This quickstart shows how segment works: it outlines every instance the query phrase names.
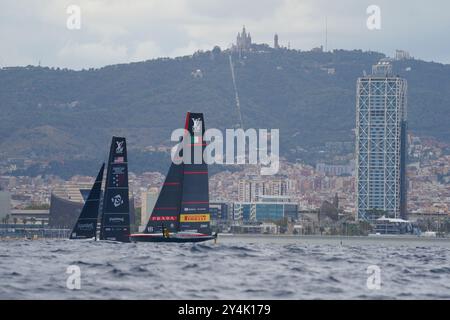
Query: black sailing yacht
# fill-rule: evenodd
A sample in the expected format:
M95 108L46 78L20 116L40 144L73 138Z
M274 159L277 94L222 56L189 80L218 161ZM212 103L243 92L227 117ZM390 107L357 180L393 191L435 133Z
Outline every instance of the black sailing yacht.
M103 203L100 232L100 240L107 240L123 242L130 242L130 224L129 201L128 170L128 164L126 142L125 137L113 137L110 150Z
M203 113L188 113L186 117L185 127L187 136L184 137L184 147L182 151L186 156L186 151L190 151L190 162L183 156L183 161L179 164L172 162L156 203L144 232L130 235L131 241L140 242L199 242L216 239L218 234L211 235L209 205L208 172L208 167L203 158L203 154L206 144L203 140L205 130ZM194 159L201 151L201 159Z
M101 192L101 188L105 164L103 164L92 187L87 199L85 203L78 219L70 235L70 239L95 239L96 235L97 222L98 218L100 201Z
M128 165L127 158L126 139L122 137L113 137L110 150L109 156L105 189L103 200L102 213L100 229L100 240L107 240L123 242L130 242L130 223L128 181ZM87 239L96 238L101 192L101 188L105 164L103 164L76 223L70 235L70 239Z

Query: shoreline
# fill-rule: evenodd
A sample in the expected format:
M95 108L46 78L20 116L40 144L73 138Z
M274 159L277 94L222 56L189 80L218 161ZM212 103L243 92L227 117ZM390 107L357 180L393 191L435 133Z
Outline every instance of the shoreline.
M243 239L256 239L269 240L273 239L286 240L331 240L342 241L346 240L349 241L354 240L371 241L376 242L377 240L402 241L400 240L411 242L409 241L436 242L446 242L450 243L450 237L429 237L410 235L379 235L357 236L326 235L289 235L279 234L275 235L271 234L225 234L218 234L218 241L222 240ZM0 237L0 241L52 241L69 240L64 238L50 238L40 237L33 239L26 238Z
M407 240L417 240L446 241L450 242L450 237L429 237L410 235L379 235L357 236L330 235L281 235L253 234L219 234L217 238L264 238L271 239L269 238L292 239L328 239L332 240L334 239L338 240L349 239L349 240L356 239L367 239L374 240L379 239L394 240L398 240L402 239Z

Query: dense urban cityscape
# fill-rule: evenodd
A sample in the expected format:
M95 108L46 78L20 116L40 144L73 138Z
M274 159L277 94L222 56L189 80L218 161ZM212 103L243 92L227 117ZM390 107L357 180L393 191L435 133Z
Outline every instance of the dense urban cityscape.
M301 211L319 210L324 201L332 201L336 193L339 198L339 206L342 211L352 215L355 215L355 188L354 161L350 161L347 166L318 163L315 167L306 164L282 162L279 174L275 177L265 178L266 182L272 182L280 186L267 191L267 195L280 196L289 196L292 202L297 203ZM428 139L422 139L410 136L409 153L410 161L407 172L408 180L408 213L415 215L441 215L445 217L450 214L450 155L445 154L450 146ZM20 210L36 208L49 209L52 192L60 194L65 192L60 189L89 189L94 177L75 176L67 182L56 176L34 177L13 176L11 171L33 163L22 159L9 159L2 162L0 184L2 190L7 191L11 196L12 208L11 223L14 218L14 213ZM210 189L212 201L218 202L222 201L231 204L238 201L247 202L256 201L256 196L246 196L240 188L242 184L255 183L262 180L257 174L257 168L253 167L243 166L242 170L231 172L226 171L210 176ZM158 172L149 172L139 175L130 174L130 188L134 198L136 208L142 208L142 196L147 194L149 190L158 190L165 176ZM83 201L78 195L77 201Z

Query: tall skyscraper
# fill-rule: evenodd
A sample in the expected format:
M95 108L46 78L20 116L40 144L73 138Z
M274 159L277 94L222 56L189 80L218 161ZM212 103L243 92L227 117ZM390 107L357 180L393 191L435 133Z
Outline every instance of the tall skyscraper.
M357 86L356 135L357 189L357 218L365 220L372 220L384 215L391 218L406 218L406 141L407 137L406 106L407 81L401 77L392 75L392 66L389 61L383 60L373 67L372 74L358 79Z

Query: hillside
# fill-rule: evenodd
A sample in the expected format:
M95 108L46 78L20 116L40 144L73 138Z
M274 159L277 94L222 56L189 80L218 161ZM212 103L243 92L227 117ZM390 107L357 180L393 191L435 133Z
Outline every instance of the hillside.
M54 69L42 67L4 68L0 70L0 158L23 156L44 159L89 161L105 158L111 135L127 135L130 150L140 154L145 146L170 145L170 132L183 125L185 111L204 111L208 126L222 129L235 127L238 122L228 56L225 52L205 52L174 59L159 59L136 63L109 66L104 68L79 71ZM249 53L241 59L234 57L236 78L241 104L244 126L256 128L280 128L282 155L291 158L299 157L290 149L297 147L309 148L330 141L353 141L352 130L355 124L355 87L357 78L385 55L379 53L341 50L331 53L303 52L292 50L274 50L264 46L257 46L265 52ZM408 79L408 117L410 130L419 135L431 136L450 143L450 66L417 60L394 62L395 72ZM191 72L201 69L202 77L194 77ZM326 68L335 68L335 74L328 74Z

